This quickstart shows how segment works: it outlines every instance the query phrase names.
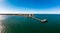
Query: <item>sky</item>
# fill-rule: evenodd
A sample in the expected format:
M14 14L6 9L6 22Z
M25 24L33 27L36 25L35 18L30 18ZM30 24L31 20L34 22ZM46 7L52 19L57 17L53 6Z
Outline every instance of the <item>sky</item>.
M1 12L0 13L28 13L26 14L31 13L44 14L60 14L60 0L0 0L0 10Z

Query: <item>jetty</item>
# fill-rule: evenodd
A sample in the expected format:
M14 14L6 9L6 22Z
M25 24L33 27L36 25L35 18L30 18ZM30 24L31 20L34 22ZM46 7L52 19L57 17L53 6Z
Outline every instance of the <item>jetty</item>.
M35 17L34 14L0 14L1 15L10 15L21 16L32 18L39 21L43 23L47 22L47 19L43 19L43 20Z

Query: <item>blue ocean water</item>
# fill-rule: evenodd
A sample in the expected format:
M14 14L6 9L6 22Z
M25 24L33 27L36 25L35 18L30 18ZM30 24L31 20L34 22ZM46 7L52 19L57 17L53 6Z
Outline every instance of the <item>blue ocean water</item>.
M45 9L52 8L58 6L60 6L60 0L7 0L6 2L10 4L12 6L18 7L18 8L22 7L23 8L36 9Z
M60 31L60 14L35 14L34 17L41 19L48 19L48 22L43 24L44 23L42 23L39 21L32 18L30 18L22 16L14 16L10 15L8 16L7 14L7 18L3 21L3 24L5 27L4 31L3 29L4 33L59 33Z

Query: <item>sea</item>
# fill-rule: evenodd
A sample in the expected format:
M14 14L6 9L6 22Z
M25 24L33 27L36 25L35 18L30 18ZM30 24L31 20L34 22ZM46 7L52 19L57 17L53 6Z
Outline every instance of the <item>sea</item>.
M49 20L45 23L41 23L41 22L33 18L26 17L24 16L20 16L8 15L0 15L0 33L60 33L60 14L34 14L34 17L36 18L43 19L41 20L45 19Z

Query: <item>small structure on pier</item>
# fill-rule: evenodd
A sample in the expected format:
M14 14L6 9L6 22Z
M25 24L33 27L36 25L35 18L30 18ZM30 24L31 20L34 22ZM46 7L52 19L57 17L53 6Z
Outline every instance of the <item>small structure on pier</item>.
M47 19L44 19L42 20L38 18L34 17L34 14L0 14L1 15L11 15L22 16L32 18L39 21L43 23L47 22Z
M38 18L34 17L34 14L18 14L18 16L23 16L32 18L41 22L42 23L46 23L47 21L47 19L44 19L42 20Z

